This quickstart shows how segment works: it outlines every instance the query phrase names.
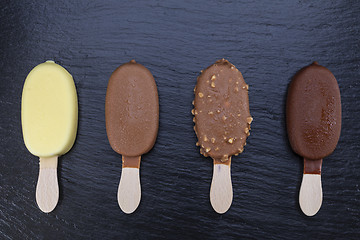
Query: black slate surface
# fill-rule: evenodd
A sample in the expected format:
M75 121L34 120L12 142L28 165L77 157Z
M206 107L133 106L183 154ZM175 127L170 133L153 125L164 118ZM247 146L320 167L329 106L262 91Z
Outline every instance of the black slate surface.
M1 1L0 9L0 239L265 239L360 239L360 157L359 150L360 118L359 82L360 64L360 3L355 1L142 1ZM209 201L209 190L212 174L212 160L201 156L197 147L190 111L192 107L193 91L199 71L223 57L236 65L249 85L250 110L254 120L248 143L243 154L233 158L232 173L235 200L227 214L219 215L214 212ZM35 204L35 189L38 172L38 159L30 154L23 144L21 128L21 94L24 81L29 71L38 64L51 58L66 68L73 76L77 87L79 102L79 125L76 143L70 152L59 159L60 202L51 214L43 214ZM315 60L330 69L338 80L342 98L342 130L339 143L333 154L324 160L322 177L324 196L322 208L315 217L305 217L298 206L298 195L302 174L302 159L293 153L287 140L285 125L285 103L287 87L296 71ZM140 205L134 214L126 215L118 207L116 196L121 170L121 157L112 150L106 136L104 113L105 93L109 77L115 67L134 59L151 70L157 82L160 102L160 123L158 139L152 151L143 156L141 166L142 197Z

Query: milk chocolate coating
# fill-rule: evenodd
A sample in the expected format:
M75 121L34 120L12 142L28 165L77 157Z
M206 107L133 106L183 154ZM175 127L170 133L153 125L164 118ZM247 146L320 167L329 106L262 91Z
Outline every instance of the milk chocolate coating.
M108 138L111 146L117 153L127 156L139 156L149 151L153 146L157 137L159 118L159 108L157 87L154 78L148 69L132 60L131 62L122 65L114 71L109 79L106 96L105 111L106 129Z
M322 162L324 160L320 159L314 160L309 160L305 158L304 159L304 168L303 173L306 174L321 174Z
M197 80L197 84L194 90L195 94L194 107L192 112L195 116L194 119L195 125L194 129L198 138L197 145L201 146L200 152L205 156L209 156L216 160L227 161L231 155L236 155L242 152L245 144L247 136L249 136L250 124L252 120L249 109L248 86L245 82L241 73L231 63L223 58L204 70Z
M289 87L286 106L286 116L287 130L290 143L294 151L305 158L310 159L321 159L331 154L334 150L339 139L341 128L341 103L340 92L337 81L332 73L326 68L314 63L300 70L293 78Z

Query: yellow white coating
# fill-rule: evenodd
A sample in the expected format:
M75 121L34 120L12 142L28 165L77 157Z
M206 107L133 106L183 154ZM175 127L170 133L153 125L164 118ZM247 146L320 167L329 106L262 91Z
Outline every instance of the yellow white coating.
M24 141L27 148L32 154L41 157L48 157L62 155L70 150L75 140L77 130L78 118L78 106L77 95L75 85L72 77L67 70L52 61L48 61L35 67L28 75L24 84L22 96L21 115L23 135Z

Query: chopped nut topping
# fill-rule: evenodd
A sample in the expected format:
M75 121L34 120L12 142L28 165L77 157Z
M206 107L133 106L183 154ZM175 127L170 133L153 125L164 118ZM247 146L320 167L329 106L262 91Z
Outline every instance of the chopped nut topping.
M213 82L216 78L216 76L214 75L212 75L211 79Z
M206 152L210 152L211 150L211 148L206 148L205 150Z
M231 66L231 69L234 69L234 66Z
M211 85L212 88L215 88L215 82L212 82Z
M196 121L194 116L193 119L194 124Z
M196 142L196 146L200 146L199 142Z
M220 113L220 110L217 110L217 113Z
M240 148L238 149L239 153L242 153L244 149L242 148Z
M241 116L240 112L237 116L241 117L239 116Z
M244 129L244 130L247 135L249 133L249 129L247 128Z
M252 123L253 119L252 117L248 117L247 119L247 123L250 124Z
M213 115L213 112L211 111L208 112L209 115Z
M236 84L239 84L238 80L237 82L236 80Z
M211 138L211 142L214 143L215 143L215 138Z
M194 105L194 99L192 102L192 105Z
M199 114L198 113L197 110L194 111L195 115Z
M202 94L204 93L199 92L198 95L201 99L204 95Z
M204 141L207 142L208 140L207 136L205 134L204 136Z
M219 147L217 147L216 146L215 151L218 151L219 149Z
M235 87L235 91L238 92L239 91L238 87Z
M222 118L224 121L228 118L224 115Z
M249 84L248 86L247 84L242 87L242 88L248 90L249 88Z
M195 115L195 110L193 108L191 111L192 115Z
M234 138L229 138L228 141L231 145L232 144L234 140Z

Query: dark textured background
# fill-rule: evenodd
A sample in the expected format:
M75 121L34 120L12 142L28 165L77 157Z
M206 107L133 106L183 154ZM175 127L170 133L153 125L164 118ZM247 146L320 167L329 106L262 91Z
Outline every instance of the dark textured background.
M271 239L360 239L360 233L360 102L359 98L360 50L360 1L327 1L261 1L255 2L209 1L113 1L104 3L100 1L1 1L0 14L0 239L160 239L236 239L242 238ZM192 107L193 91L199 71L223 57L235 64L249 85L250 110L254 120L248 143L243 154L233 158L232 173L235 200L227 214L219 215L214 212L209 201L209 190L212 174L212 160L201 156L197 147L190 111ZM22 86L29 71L38 64L52 58L67 69L73 76L77 87L79 102L79 125L77 139L71 151L59 159L60 202L51 214L43 214L35 203L35 189L38 173L38 159L30 154L23 144L20 119ZM290 150L286 135L284 107L288 83L297 70L315 60L330 69L338 80L342 97L343 126L339 143L333 154L324 160L322 177L324 196L322 208L315 217L305 217L298 206L298 195L302 174L302 160ZM133 58L151 70L157 82L160 102L160 123L158 139L152 151L144 156L141 165L142 199L139 207L134 214L126 215L118 207L116 196L121 170L121 157L110 148L105 131L104 104L107 83L110 75L115 68Z

